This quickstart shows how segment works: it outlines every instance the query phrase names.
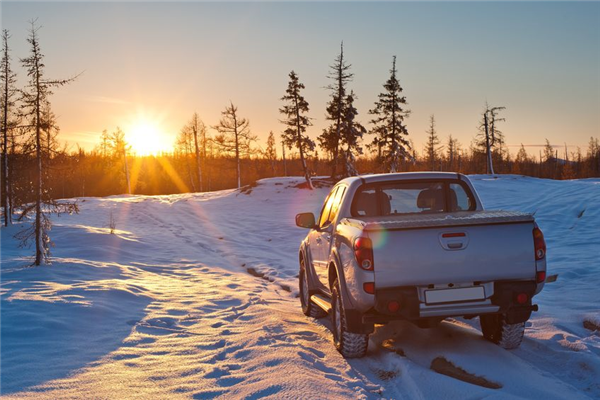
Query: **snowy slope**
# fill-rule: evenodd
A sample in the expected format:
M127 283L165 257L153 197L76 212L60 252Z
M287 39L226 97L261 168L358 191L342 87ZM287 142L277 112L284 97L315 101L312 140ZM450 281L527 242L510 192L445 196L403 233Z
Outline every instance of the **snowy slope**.
M583 328L583 320L600 320L600 180L551 181L513 176L472 176L486 207L534 212L548 242L549 273L559 273L558 281L548 285L536 301L541 307L529 323L522 348L507 352L483 340L476 321L450 320L435 329L422 330L402 321L378 328L372 338L367 359L345 361L333 348L328 319L315 321L302 316L297 297L297 249L306 232L294 226L295 213L306 211L318 212L328 189L307 190L294 187L302 180L290 177L261 180L256 187L202 194L163 196L119 196L81 199L81 214L53 219L54 263L50 267L26 268L31 250L19 249L12 236L19 228L2 229L1 312L1 394L7 398L122 398L126 397L191 398L451 398L600 398L600 333ZM500 388L492 389L464 382L430 370L440 357ZM116 222L115 235L108 228L111 212Z

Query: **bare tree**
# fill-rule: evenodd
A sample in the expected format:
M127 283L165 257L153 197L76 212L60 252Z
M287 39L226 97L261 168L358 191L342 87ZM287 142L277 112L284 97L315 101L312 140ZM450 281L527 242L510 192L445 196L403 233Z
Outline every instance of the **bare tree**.
M222 150L229 152L233 151L235 155L237 174L237 188L241 188L241 178L240 155L241 151L250 152L251 142L256 141L256 136L252 136L249 127L249 120L239 117L237 108L231 102L222 113L222 117L218 125L214 127L221 135L215 138L216 142L220 146Z
M281 141L282 149L282 157L283 169L283 173L284 177L287 177L287 164L286 160L285 143L285 136L283 133L281 137L282 139L282 143Z
M309 104L299 92L305 88L304 84L300 83L298 77L294 71L291 71L289 75L290 80L285 94L280 100L288 103L278 110L287 118L280 121L287 126L282 138L284 142L290 149L294 146L298 148L305 177L308 187L312 190L313 188L305 157L307 152L314 150L315 144L305 133L307 127L311 125L309 117L302 115L309 112Z
M190 156L194 150L192 150L193 134L186 124L182 129L177 137L175 147L176 152L180 153L183 155L189 179L190 186L194 192L195 190L195 181L190 163Z
M43 176L43 156L44 148L42 142L42 133L44 128L43 107L49 105L49 98L52 93L51 88L60 87L72 82L75 78L59 80L44 78L44 56L41 52L38 36L38 28L34 19L31 24L27 41L30 46L30 56L20 60L27 73L29 80L27 86L21 93L21 99L23 115L28 122L27 126L30 132L36 157L35 180L35 204L24 207L20 219L24 218L30 211L35 210L35 221L32 227L21 232L17 236L25 245L30 239L35 238L36 251L34 264L38 266L44 261L48 261L50 255L49 248L51 244L48 233L51 228L51 222L46 212L65 213L79 212L77 202L59 202L48 198L49 188L45 187ZM46 206L44 211L42 205Z
M130 146L128 144L125 139L125 134L118 126L116 131L111 134L109 138L110 141L109 144L113 157L118 160L122 157L123 163L123 172L125 176L126 180L127 192L130 196L132 194L130 178L129 170L128 165L128 154L130 150Z
M197 182L199 191L203 191L202 172L202 165L200 153L200 147L203 147L204 158L205 156L206 148L205 140L206 142L206 129L205 125L196 112L192 116L192 117L188 124L182 129L190 133L193 140L193 145L195 157L195 162L197 178ZM195 183L191 186L195 188Z
M10 60L8 41L10 37L8 30L4 29L2 33L3 48L2 53L2 59L0 69L0 78L2 86L1 104L2 110L1 120L2 124L1 130L3 143L2 148L2 156L3 162L2 169L4 185L1 202L4 209L4 224L7 226L12 223L12 198L11 193L12 189L10 180L9 167L9 140L10 138L9 131L14 124L10 117L15 107L15 103L13 98L17 91L15 87L16 79L16 75L12 70Z
M497 117L499 112L505 109L505 107L489 107L486 101L485 109L483 113L483 118L479 127L481 139L477 142L479 147L484 147L485 149L487 162L486 165L487 174L495 174L493 166L492 153L494 148L496 148L504 144L504 138L502 132L497 127L498 122L505 121L505 119Z

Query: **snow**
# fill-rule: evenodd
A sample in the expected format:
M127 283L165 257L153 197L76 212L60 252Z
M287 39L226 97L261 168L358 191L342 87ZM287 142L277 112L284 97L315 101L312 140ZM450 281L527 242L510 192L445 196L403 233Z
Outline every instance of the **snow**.
M39 268L27 268L32 250L19 248L13 237L20 227L2 228L1 305L1 391L3 398L269 398L549 398L599 398L600 394L600 333L584 327L584 321L600 323L600 180L551 181L511 175L470 176L486 208L533 212L547 240L549 274L560 274L534 301L541 307L528 323L522 348L508 352L482 339L477 320L451 319L432 329L420 329L407 322L395 322L375 329L366 359L344 360L332 345L329 319L315 320L302 315L297 297L297 249L307 231L294 226L294 214L307 211L317 214L328 188L310 190L296 188L303 178L276 178L259 181L255 187L209 193L162 196L119 196L80 199L81 214L53 217L53 265ZM502 386L498 390L481 387L433 371L430 364L440 357L469 373ZM117 225L112 235L109 226L111 212Z

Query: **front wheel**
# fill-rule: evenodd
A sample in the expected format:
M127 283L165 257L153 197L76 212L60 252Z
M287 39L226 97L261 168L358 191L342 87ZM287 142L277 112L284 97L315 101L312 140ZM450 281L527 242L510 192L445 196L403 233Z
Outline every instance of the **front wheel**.
M369 335L348 332L345 314L338 281L336 278L332 290L332 319L334 343L337 350L346 358L361 358L367 353Z
M513 324L507 323L503 314L489 314L487 315L481 315L480 320L483 336L488 340L496 344L505 349L514 349L520 346L523 339L525 327L525 322Z

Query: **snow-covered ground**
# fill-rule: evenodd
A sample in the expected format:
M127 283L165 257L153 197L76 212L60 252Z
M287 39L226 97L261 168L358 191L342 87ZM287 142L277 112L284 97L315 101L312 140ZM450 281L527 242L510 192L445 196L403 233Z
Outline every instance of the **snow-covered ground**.
M248 398L455 398L600 398L600 332L587 329L600 322L600 180L555 181L509 176L493 177L479 175L471 177L487 208L533 211L548 243L549 274L560 274L557 282L548 285L535 300L541 307L528 323L524 344L515 351L504 351L480 337L477 320L450 320L433 329L423 330L403 321L375 328L367 358L345 361L332 347L329 321L308 319L301 312L297 295L297 248L306 231L294 226L296 212L318 211L328 188L310 190L294 188L299 178L279 178L260 181L256 187L210 193L163 196L120 196L80 199L81 214L55 218L51 237L56 244L52 267L26 268L32 250L20 249L12 236L20 227L2 228L1 307L1 391L3 398ZM450 363L497 389L471 384L431 370L440 363ZM113 235L108 228L111 212L117 225Z

